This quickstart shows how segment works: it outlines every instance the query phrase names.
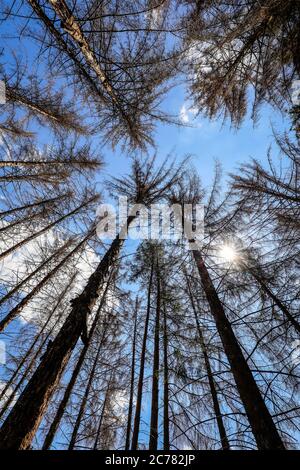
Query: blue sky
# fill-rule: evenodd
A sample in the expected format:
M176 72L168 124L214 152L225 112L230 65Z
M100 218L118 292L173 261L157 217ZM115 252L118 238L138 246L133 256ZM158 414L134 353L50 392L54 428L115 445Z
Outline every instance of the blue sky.
M188 154L193 154L193 164L200 176L205 186L209 186L212 180L215 158L220 161L224 171L224 176L226 180L226 174L235 171L241 163L248 161L252 156L264 163L266 160L268 147L273 144L275 158L278 153L272 135L272 125L279 133L289 128L288 119L268 105L261 106L259 121L254 125L249 116L244 121L239 130L232 129L229 122L224 123L220 120L212 121L203 117L201 114L193 120L193 114L189 113L191 127L180 127L158 124L154 138L157 145L158 160L163 160L168 153L181 158ZM106 164L104 171L97 175L97 180L101 183L103 179L112 176L122 176L130 170L130 159L118 146L114 152L108 145L102 148L100 136L93 137L95 149L99 146L100 152L103 156ZM191 103L187 100L185 87L180 85L169 92L163 103L163 108L172 115L179 116L183 106L187 109ZM26 56L29 64L37 48L28 47L28 43L14 40L6 42L21 55ZM149 439L144 432L148 425L149 409L146 405L143 418L145 423L141 426L141 441ZM39 137L41 142L47 142L48 134L47 129L39 130ZM13 323L7 331L14 337L16 323ZM128 242L124 252L132 251L134 243ZM5 58L10 62L10 49L5 48ZM144 405L149 399L149 393L145 392L144 397Z
M154 136L154 141L156 142L158 159L163 159L167 154L172 153L180 158L187 154L194 155L193 164L198 171L205 185L209 185L213 174L214 159L218 159L221 163L225 174L235 170L242 163L253 157L263 162L266 161L267 149L272 142L275 146L272 134L272 126L279 132L289 129L290 125L287 115L283 115L268 104L264 104L260 109L258 122L254 125L249 113L238 130L231 127L228 121L224 124L222 120L210 120L204 117L200 110L200 114L195 119L192 113L188 113L190 127L178 127L174 125L165 125L158 123ZM1 62L7 66L14 62L13 54L20 58L22 63L28 65L28 70L32 73L36 66L40 74L47 76L47 66L44 54L38 56L39 48L38 44L27 38L18 39L16 31L17 19L13 23L9 21L1 25L1 40L4 53ZM130 161L118 145L114 152L109 145L102 147L101 136L94 136L93 140L96 148L100 149L106 164L105 170L97 176L97 180L101 181L109 175L119 176L129 171ZM183 105L187 108L192 105L187 98L187 91L182 84L172 89L166 96L162 103L162 108L172 116L179 117ZM44 143L49 141L49 133L46 129L39 129L39 141ZM248 98L251 103L251 91ZM21 18L20 24L24 25ZM79 103L81 109L83 104Z
M224 123L222 119L210 120L200 114L195 117L192 113L188 113L189 122L188 126L180 127L173 125L158 124L155 134L158 159L162 159L170 153L179 158L192 153L192 163L199 173L205 186L210 184L213 174L214 162L217 158L223 167L225 179L227 173L235 171L241 163L248 161L252 157L266 163L268 147L272 144L274 158L279 154L274 142L272 127L279 133L289 129L289 123L286 115L284 116L278 111L269 105L265 104L260 109L258 121L254 124L249 115L245 119L239 129L232 128L229 121ZM102 152L105 157L106 166L104 172L107 175L119 176L129 171L130 161L118 147L114 152L106 146ZM172 115L179 116L183 105L188 108L191 104L187 98L186 91L183 86L178 86L169 92L163 103L163 107Z

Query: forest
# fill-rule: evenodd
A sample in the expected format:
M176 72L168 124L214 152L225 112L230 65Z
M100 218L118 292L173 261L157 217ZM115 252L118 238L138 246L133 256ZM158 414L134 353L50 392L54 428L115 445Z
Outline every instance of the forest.
M0 450L135 450L166 451L300 450L300 0L0 0ZM109 211L119 208L120 199L129 202L126 216L117 218L115 236L111 231ZM202 215L198 231L197 207ZM151 236L156 221L157 237Z

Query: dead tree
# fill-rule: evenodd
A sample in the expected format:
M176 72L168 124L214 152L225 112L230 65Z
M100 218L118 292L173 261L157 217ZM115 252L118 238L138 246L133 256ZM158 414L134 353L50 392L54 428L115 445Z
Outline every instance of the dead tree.
M139 305L139 299L137 295L136 300L134 314L134 325L132 343L132 350L131 373L130 382L129 401L127 421L126 437L125 446L125 450L129 450L130 446L131 431L132 423L133 404L134 392L135 375L136 355L136 347L137 325L137 321Z
M135 215L129 215L125 226L113 241L94 272L90 277L82 293L73 299L71 311L57 336L46 352L41 362L9 415L0 430L1 448L27 448L32 440L53 393L67 364L80 336L86 341L86 335L87 321L95 304L101 290L115 265L121 248L124 242L124 232L135 218ZM146 164L147 173L143 172L141 162L135 159L131 176L121 181L117 179L110 183L110 189L117 187L125 193L130 192L131 200L135 203L149 203L164 195L165 191L179 178L182 166L171 168L163 165L155 169L153 160ZM19 423L17 429L15 425L16 421Z

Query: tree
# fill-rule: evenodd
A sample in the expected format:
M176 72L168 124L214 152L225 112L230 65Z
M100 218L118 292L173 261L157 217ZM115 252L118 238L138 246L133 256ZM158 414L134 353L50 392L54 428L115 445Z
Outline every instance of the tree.
M17 113L16 111L22 109L26 114L27 119L33 117L42 125L50 125L56 132L69 131L84 135L88 132L88 128L82 125L73 103L66 101L62 92L52 91L53 86L49 83L39 83L36 77L32 75L27 78L24 68L20 62L16 61L15 69L9 72L9 74L5 73L0 69L3 80L6 86L6 103L3 109L8 116L8 120L5 131L14 134L14 130L9 122L10 118L14 120L16 126L18 126L18 119L14 117Z
M229 450L230 446L222 416L219 401L215 382L213 376L212 370L208 354L200 324L196 307L191 289L189 277L185 271L186 282L188 293L195 318L199 339L201 350L204 357L205 365L207 372L209 383L210 390L213 403L214 411L218 426L222 450Z
M135 373L136 353L136 347L137 325L137 321L139 306L139 299L137 295L136 299L134 312L133 316L134 318L134 324L132 342L132 351L131 374L130 383L129 402L126 435L125 450L129 450L130 446L131 431L132 423L133 404L134 392Z
M130 148L145 147L145 143L153 143L150 136L154 120L167 120L163 113L156 110L160 96L165 92L164 83L172 74L172 67L167 66L172 62L173 53L169 54L162 39L145 25L145 11L151 12L147 2L141 1L138 5L129 7L125 4L121 10L118 2L96 6L94 2L83 2L49 1L46 7L36 0L28 0L29 5L40 21L46 34L38 37L51 52L57 51L56 55L67 76L71 68L73 74L79 78L85 95L98 114L99 122L98 129L104 130L105 139L114 145L124 137ZM60 18L60 24L54 22L56 18ZM156 47L152 47L154 39ZM167 9L163 14L167 15Z
M226 354L241 398L243 402L250 424L259 449L277 448L282 449L284 446L282 441L275 426L269 411L263 399L249 367L244 357L241 349L217 292L206 266L203 254L200 249L194 247L192 253L206 297ZM183 184L179 187L177 196L173 190L171 197L173 202L182 203L195 203L201 196L201 192L199 187L197 187L197 181L193 179L187 191L182 192L182 188L187 186ZM206 211L206 215L208 218L209 211L209 207ZM197 240L188 240L193 243Z
M140 357L139 374L137 390L137 394L135 410L134 424L132 436L131 450L137 450L138 446L138 440L140 424L141 416L141 410L143 389L145 366L146 351L147 345L148 334L150 314L151 304L151 296L153 279L154 267L153 258L151 258L151 263L148 283L147 306L142 344L141 356Z
M158 440L158 419L159 397L159 385L160 363L160 335L161 301L161 285L159 269L158 253L156 253L155 267L156 281L156 310L154 332L153 366L152 377L152 401L151 408L150 429L149 450L157 450Z
M210 117L222 115L230 118L234 125L239 125L247 113L247 97L250 89L255 93L252 102L252 116L256 115L259 106L266 100L285 111L286 103L291 107L291 88L294 80L299 79L300 69L298 50L300 38L298 28L300 11L298 2L271 0L263 3L251 0L241 2L229 1L214 2L209 0L202 2L196 0L189 3L188 11L181 23L186 25L185 41L187 52L184 57L188 72L194 73L190 85L191 96L197 109L204 109Z
M86 341L86 335L87 321L92 311L100 291L115 264L124 241L121 236L136 216L129 215L127 222L113 241L88 281L81 294L71 301L71 310L64 324L55 339L50 345L41 362L9 415L0 430L1 444L2 448L27 448L31 441L39 425L54 390L59 382L62 373L80 336ZM131 201L138 203L143 202L147 204L163 195L172 182L178 179L181 167L172 169L162 166L155 170L153 159L146 167L146 172L142 171L141 163L136 159L133 164L132 175L123 181L116 179L109 184L110 189L118 187L127 193L130 187ZM16 420L23 433L18 431L15 425Z

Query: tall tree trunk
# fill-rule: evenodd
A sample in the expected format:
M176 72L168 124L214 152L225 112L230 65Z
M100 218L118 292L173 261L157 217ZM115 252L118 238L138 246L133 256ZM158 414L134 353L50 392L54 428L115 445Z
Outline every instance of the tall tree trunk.
M11 134L12 136L21 137L27 137L31 138L35 136L36 135L32 132L26 131L19 126L17 122L9 122L8 126L1 124L0 125L0 131L4 134Z
M190 300L196 323L199 339L201 350L203 355L209 383L209 386L213 404L214 412L216 418L221 444L222 450L230 450L230 446L229 442L225 428L221 411L216 387L211 366L204 339L200 325L199 321L198 314L195 304L193 294L191 290L190 282L187 274L185 271L185 276Z
M63 27L73 40L78 46L89 67L93 69L98 79L118 109L122 112L123 108L115 92L105 72L101 67L95 55L82 31L80 26L73 15L65 1L66 0L49 0L56 14L61 18Z
M66 105L55 103L55 96L47 96L44 98L42 89L36 96L32 96L32 90L29 88L22 88L17 85L13 86L6 85L6 89L7 101L17 103L20 105L30 109L36 113L48 119L48 121L53 122L69 130L74 130L78 133L86 133L84 128L79 123L77 117L74 112L70 111Z
M136 339L137 321L139 302L138 297L136 297L134 324L133 338L132 343L132 353L131 370L130 391L129 404L127 422L126 439L125 446L125 450L129 450L130 446L131 429L132 421L133 398L134 390L135 368L136 346Z
M163 354L164 376L164 405L163 428L163 446L164 450L170 450L169 426L169 378L168 355L168 336L167 319L167 315L165 301L163 301Z
M100 262L95 272L91 275L87 284L82 293L71 302L72 308L70 313L59 333L45 354L42 361L0 429L0 449L26 449L30 444L37 430L43 415L47 408L52 395L59 381L65 367L79 338L86 330L87 318L96 301L100 289L104 284L124 242L118 235ZM134 217L128 217L127 227Z
M246 266L246 268L255 279L257 282L268 296L272 299L277 306L283 313L291 324L292 324L296 331L300 334L300 325L298 321L296 320L283 303L271 290L267 285L261 278L260 276L256 274L253 270Z
M36 207L48 205L51 205L57 202L65 199L71 195L70 193L66 193L56 197L47 199L41 200L37 202L28 204L11 209L1 212L0 213L0 217L4 217L15 213L18 212Z
M82 349L75 367L69 382L66 388L62 399L57 410L48 432L45 438L42 448L43 450L47 450L50 448L62 418L70 397L85 358L88 350L96 327L104 304L106 300L106 297L109 285L109 279L108 281L103 294L94 320L91 329L89 333L88 338Z
M40 331L26 354L22 359L16 370L1 392L0 397L0 401L9 390L22 367L25 363L27 359L31 354L35 345L47 327L66 294L69 289L74 281L76 274L71 277L71 278L67 285L59 296L58 300L55 304L47 320ZM12 393L10 393L9 397L5 404L1 410L0 415L0 420L8 409L10 405L14 399L18 391L27 377L28 374L31 370L37 358L41 352L54 331L60 319L59 316L55 323L50 329L41 343L35 352L26 369L22 376L15 386Z
M13 392L10 394L8 399L5 404L1 410L0 415L0 419L4 415L13 401L18 391L26 379L28 375L32 369L35 362L37 358L40 354L50 338L54 331L60 319L58 317L55 323L50 329L41 343L35 352L22 376L15 386ZM15 372L12 376L9 381L1 392L0 400L7 392L14 381L15 377L16 377L29 356L33 350L34 346L46 328L62 301L68 290L71 286L76 276L74 275L59 297L46 322L42 329L36 337L28 352L24 357L17 368Z
M45 261L41 262L39 266L27 276L17 284L6 294L0 299L0 305L1 305L8 300L17 292L28 282L37 274L57 257L70 245L71 241L72 240L68 240L66 243L56 250L55 250L53 254L48 257Z
M160 356L159 351L160 343L159 345L160 325L161 297L161 285L159 271L159 264L157 259L156 268L156 280L157 290L156 295L157 295L155 324L154 335L153 367L152 376L152 397L151 410L150 427L149 450L157 450L158 438L158 417L159 395L159 376Z
M10 222L10 223L1 227L0 228L0 234L2 234L18 226L19 225L24 224L30 222L36 218L38 218L42 219L45 217L47 217L46 213L43 209L39 212L37 212L29 214L24 215L21 219L14 220ZM21 231L22 229L23 228L18 229Z
M250 369L243 355L242 351L233 331L230 323L227 318L222 304L214 287L202 257L199 250L193 250L193 254L199 273L204 291L206 295L219 334L235 380L239 394L243 403L258 449L262 450L271 449L285 449L284 445L281 439L267 407L262 397L259 389L253 377Z
M79 23L76 20L68 6L65 0L49 0L55 12L61 19L63 28L77 45L88 66L93 70L102 86L111 100L115 108L117 109L127 125L130 133L133 138L136 136L136 130L132 118L127 111L111 83L109 78L106 73L105 69L100 64L97 57L94 52L84 34ZM107 98L101 93L100 96L107 102Z
M104 418L106 410L106 408L109 396L111 390L110 389L112 377L112 375L111 373L110 379L108 383L107 388L105 393L105 397L103 403L100 417L97 429L96 437L94 443L93 450L97 450L99 445L100 434L102 429L102 425Z
M131 450L137 450L138 446L138 441L140 422L141 409L143 389L144 373L145 365L146 347L147 343L149 322L151 307L151 298L153 275L153 263L152 261L150 274L148 287L147 302L147 309L145 321L142 348L140 362L140 368L138 384L137 393L136 405L135 412L134 424L132 436L132 441Z
M55 221L51 223L42 229L36 232L24 239L19 242L15 245L1 253L0 256L0 260L4 258L10 254L17 249L38 237L57 225L59 223L76 214L82 209L86 207L89 204L96 200L97 198L98 197L94 196L81 204L73 210L70 212L64 215Z
M90 88L92 92L99 96L103 101L105 101L100 89L96 84L92 77L78 56L77 52L74 48L69 45L70 43L64 40L64 38L60 31L56 28L55 23L48 17L43 9L37 0L28 0L28 2L35 13L38 17L44 24L46 28L51 34L56 41L59 46L59 48L67 54L73 63L75 67L81 76L84 77Z
M56 166L61 167L62 165L66 166L75 167L83 167L89 165L89 160L75 160L77 159L71 160L64 159L60 160L48 160L42 161L34 160L4 160L0 161L0 168L13 167L21 168L24 167L47 167L47 166L51 167Z
M69 445L67 450L73 450L76 444L76 441L81 421L84 414L90 391L94 378L99 359L108 326L107 316L104 321L103 329L99 343L98 342L97 352L94 359L92 369L89 375L89 377L82 400L80 406L72 433Z
M39 173L13 174L0 175L0 182L6 183L8 184L14 182L31 182L43 184L47 184L56 185L68 176L68 174L66 171L58 173L52 173L44 171Z
M12 308L8 314L1 320L0 325L0 333L4 330L12 320L16 318L17 316L24 308L30 301L46 284L65 264L87 241L91 236L94 231L88 233L80 243L69 253L33 288L16 306ZM66 245L68 246L71 242L69 240Z

